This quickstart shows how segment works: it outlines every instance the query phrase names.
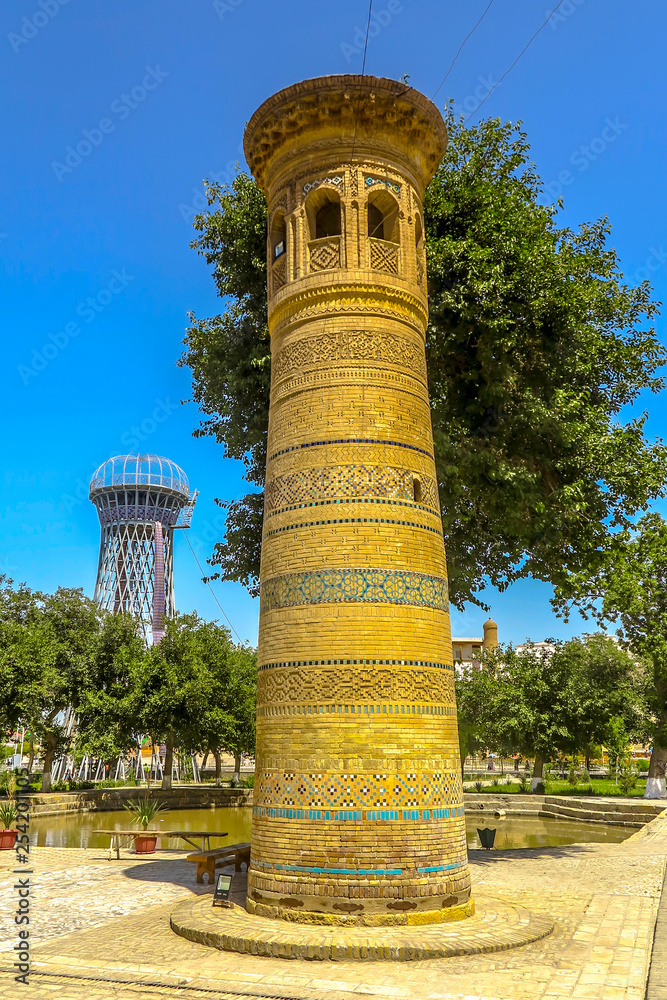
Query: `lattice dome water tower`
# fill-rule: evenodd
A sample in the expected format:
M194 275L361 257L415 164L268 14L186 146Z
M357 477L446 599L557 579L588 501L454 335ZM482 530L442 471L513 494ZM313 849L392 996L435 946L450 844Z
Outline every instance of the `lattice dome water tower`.
M197 491L191 492L185 472L171 460L152 454L134 455L113 456L98 468L91 479L89 497L96 507L101 527L100 549L94 599L99 607L114 613L127 612L139 619L147 643L158 643L164 634L164 619L174 615L173 541L175 529L190 527Z

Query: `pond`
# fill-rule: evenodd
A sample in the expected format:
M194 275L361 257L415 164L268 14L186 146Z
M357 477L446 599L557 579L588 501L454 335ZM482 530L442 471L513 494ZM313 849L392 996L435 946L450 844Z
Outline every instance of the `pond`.
M532 817L509 817L495 820L491 816L474 815L466 817L468 847L480 848L477 828L491 827L497 829L495 847L499 849L532 848L590 842L620 843L634 832L632 828L590 823ZM30 843L38 846L108 848L110 837L96 832L102 829L132 829L131 817L125 810L116 811L36 818L30 823ZM225 807L220 809L174 810L157 817L150 827L168 830L227 832L228 836L222 841L213 841L212 846L249 841L251 830L251 807ZM184 841L172 839L163 845L172 849L192 850Z

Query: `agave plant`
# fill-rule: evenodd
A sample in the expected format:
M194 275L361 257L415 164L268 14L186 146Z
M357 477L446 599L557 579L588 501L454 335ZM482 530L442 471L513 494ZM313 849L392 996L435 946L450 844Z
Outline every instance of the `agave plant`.
M145 831L148 827L148 824L152 821L156 814L161 811L166 811L167 807L163 804L147 796L125 804L124 808L132 814L133 822L142 826Z
M10 829L13 823L17 823L18 815L17 809L14 801L10 800L1 804L0 805L0 824L5 829Z

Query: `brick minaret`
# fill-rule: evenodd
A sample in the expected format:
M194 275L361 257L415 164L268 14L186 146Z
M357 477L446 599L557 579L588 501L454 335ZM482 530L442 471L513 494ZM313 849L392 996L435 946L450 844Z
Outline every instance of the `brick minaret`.
M305 81L273 95L252 116L245 135L245 154L269 206L268 258L272 377L262 554L256 776L247 908L257 913L313 922L417 923L462 918L472 912L459 761L446 572L425 364L427 305L422 196L447 144L441 114L424 96L399 82L369 77L339 76Z

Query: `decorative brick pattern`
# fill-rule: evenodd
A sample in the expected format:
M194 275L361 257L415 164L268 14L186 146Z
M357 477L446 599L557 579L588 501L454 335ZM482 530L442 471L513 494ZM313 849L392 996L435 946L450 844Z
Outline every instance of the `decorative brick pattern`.
M310 271L316 271L328 270L340 267L340 237L331 237L329 238L311 241L309 245Z
M305 521L266 531L265 537L270 537L284 532L327 525L356 524L368 524L401 525L429 531L442 537L442 530L435 527L404 519L380 518L334 518L309 521Z
M362 330L320 334L314 337L305 337L287 343L272 361L272 381L276 382L309 366L355 361L364 362L383 362L406 368L422 379L426 380L426 367L423 345L407 337L389 333L385 334Z
M390 274L398 275L399 271L399 246L376 238L369 239L370 249L370 266L374 269L384 271Z
M437 920L467 917L473 912L466 854L446 576L425 362L426 300L414 225L425 186L443 151L444 127L436 108L412 91L403 114L404 88L373 78L373 115L367 118L359 108L359 153L348 139L351 87L369 87L366 77L311 81L269 100L252 118L246 137L246 156L272 207L289 193L292 224L286 227L290 282L268 301L272 345L272 380L261 575L256 775L247 905L251 910L306 921L354 914L370 924L404 919ZM309 241L312 206L304 202L314 188L330 185L341 206L342 235ZM392 195L392 242L368 237L364 223L369 197L381 212L388 192Z
M282 254L274 263L271 271L272 277L272 289L274 293L280 289L287 282L287 258L286 254Z
M405 500L414 499L414 475L411 471L404 469L358 465L308 468L300 472L271 480L266 484L265 513L300 502L328 498L354 498L381 497ZM433 479L421 477L422 496L418 506L439 510L437 487Z
M453 668L446 666L423 668L390 667L377 665L365 661L352 667L345 665L318 666L316 670L312 665L286 666L271 663L260 668L258 687L258 707L280 708L284 705L309 708L313 702L346 710L356 708L359 716L364 711L374 713L376 704L378 715L382 706L386 712L401 703L401 711L394 714L396 718L406 710L413 715L427 714L426 710L434 707L447 710L443 714L450 714L454 692Z

